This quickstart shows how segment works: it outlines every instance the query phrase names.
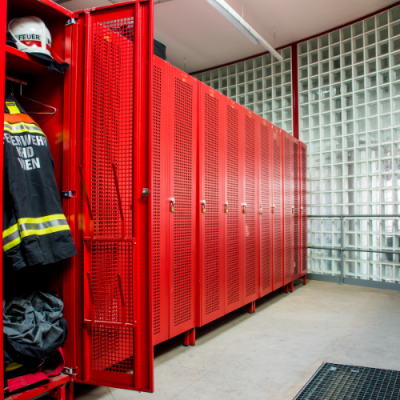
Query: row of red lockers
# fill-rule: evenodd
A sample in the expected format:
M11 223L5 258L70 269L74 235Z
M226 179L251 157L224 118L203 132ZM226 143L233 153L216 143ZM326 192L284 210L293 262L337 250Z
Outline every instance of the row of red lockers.
M308 150L305 145L284 131L161 59L154 57L153 78L153 104L151 150L152 211L151 216L151 260L153 268L153 336L156 344L210 322L304 276L307 271L306 163Z

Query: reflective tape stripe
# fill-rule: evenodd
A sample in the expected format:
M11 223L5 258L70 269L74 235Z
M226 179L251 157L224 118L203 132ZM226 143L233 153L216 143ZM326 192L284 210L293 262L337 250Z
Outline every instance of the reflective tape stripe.
M3 250L6 251L14 247L20 243L21 243L21 240L20 233L18 228L18 224L14 225L3 232Z
M3 251L5 252L16 246L21 243L21 237L19 237L9 243L5 245L4 244L4 238L3 241Z
M45 235L61 231L66 231L71 229L69 227L67 223L67 225L55 226L56 227L47 228L39 230L30 230L22 231L21 233L21 237L24 238L28 236L35 235Z
M21 123L10 124L6 122L4 122L4 130L9 133L14 134L18 134L26 132L37 133L41 134L45 136L43 132L37 125L29 123L19 122Z
M63 220L53 220L45 222L35 223L25 223L20 225L20 228L21 232L27 231L29 230L33 231L34 230L43 230L49 228L55 227L57 226L68 225L67 221L65 219Z
M18 224L20 225L28 223L33 224L37 224L50 221L57 220L64 220L66 221L64 214L53 214L55 215L44 216L46 217L34 218L22 218L18 219Z
M12 233L17 232L19 228L18 229L18 224L16 224L12 226L4 231L3 232L3 238L4 238Z
M22 218L18 220L19 227L21 232L21 237L23 238L32 235L44 235L61 231L70 230L67 220L63 214L56 214L38 218Z

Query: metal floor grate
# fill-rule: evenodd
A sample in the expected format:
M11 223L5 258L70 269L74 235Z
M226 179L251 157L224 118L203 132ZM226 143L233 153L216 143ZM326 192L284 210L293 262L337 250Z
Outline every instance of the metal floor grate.
M391 400L400 399L400 371L389 370L337 364L323 363L311 379L307 383L293 400L312 400L316 399L321 400L340 400L344 399L359 400L377 400L386 399Z

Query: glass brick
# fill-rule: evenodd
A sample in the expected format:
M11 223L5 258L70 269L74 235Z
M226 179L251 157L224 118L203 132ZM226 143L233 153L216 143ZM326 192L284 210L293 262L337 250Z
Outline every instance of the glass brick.
M262 57L258 57L254 59L254 68L258 68L262 66Z
M252 59L248 59L250 60L246 60L245 64L246 68L247 71L253 69L254 67L254 60Z
M358 50L358 51L354 53L354 63L356 63L363 62L364 60L364 51L362 50Z
M362 49L364 45L364 38L361 36L353 39L353 44L354 50Z
M393 8L389 11L390 15L390 22L392 22L396 21L400 19L400 6L398 6Z
M394 37L400 34L400 23L390 24L390 36L393 37Z
M368 48L365 50L365 56L366 60L374 59L376 56L376 48L377 47L373 46Z
M236 65L234 64L229 66L228 67L228 74L231 75L236 73Z
M370 61L365 64L365 69L367 74L373 73L377 71L376 64L376 60L372 60L374 61Z
M272 61L270 52L269 54L264 55L263 58L263 65L270 65Z
M383 42L379 44L378 45L378 56L382 56L389 53L389 43L387 42ZM400 40L399 38L399 42L400 44Z
M359 22L355 24L352 27L353 32L353 36L355 36L359 35L363 33L363 23L361 22Z
M274 74L278 74L282 72L281 64L275 64L274 67Z

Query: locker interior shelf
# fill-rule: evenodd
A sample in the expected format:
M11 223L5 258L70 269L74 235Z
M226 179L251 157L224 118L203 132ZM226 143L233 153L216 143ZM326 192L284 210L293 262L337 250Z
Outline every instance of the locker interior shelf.
M42 73L55 73L54 71L47 69L45 65L43 64L37 59L17 49L13 48L9 46L6 46L6 66L7 74L13 74L12 77L16 77L15 74L20 78L27 77L31 75L36 75Z
M46 395L50 395L59 388L64 385L70 382L71 379L69 375L62 374L55 377L50 378L50 382L42 384L31 389L18 393L8 396L6 400L26 400L35 398L40 397Z

